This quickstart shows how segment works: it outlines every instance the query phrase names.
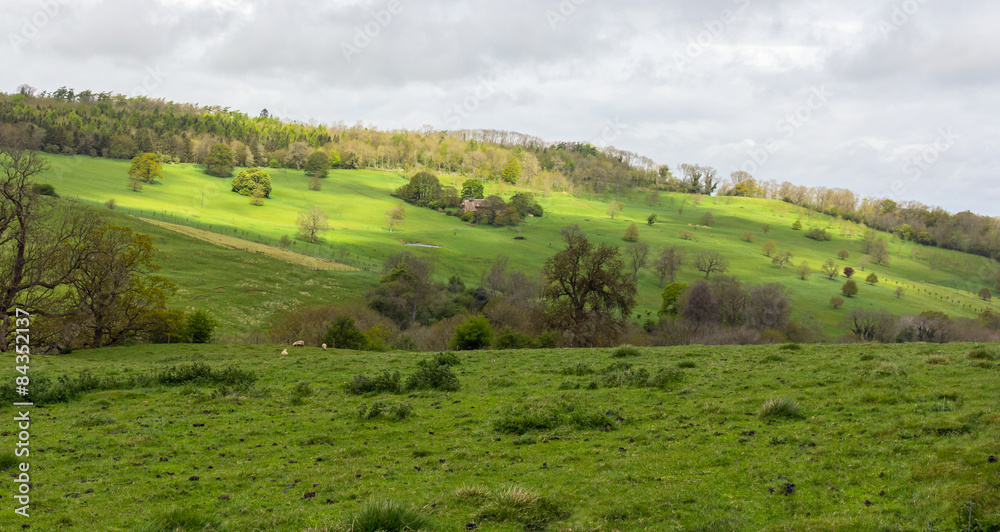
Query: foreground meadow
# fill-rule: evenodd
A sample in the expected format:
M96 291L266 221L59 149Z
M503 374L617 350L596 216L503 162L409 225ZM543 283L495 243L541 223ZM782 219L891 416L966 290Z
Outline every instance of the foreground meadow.
M1000 354L997 346L911 344L902 346L787 346L461 352L456 354L364 353L299 347L280 357L281 346L163 345L81 351L63 357L32 357L33 390L56 398L32 412L33 515L26 520L4 510L4 530L30 524L34 530L342 530L373 500L392 500L426 517L439 530L964 530L970 515L976 531L1000 524L1000 406L997 402ZM0 433L0 467L14 472L14 430L8 420ZM384 385L404 391L351 394Z

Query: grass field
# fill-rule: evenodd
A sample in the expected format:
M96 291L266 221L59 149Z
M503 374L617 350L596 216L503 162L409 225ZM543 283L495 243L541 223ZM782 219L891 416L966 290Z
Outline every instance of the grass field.
M970 500L975 531L1000 526L1000 464L989 458L1000 454L999 347L950 344L791 346L648 348L616 358L614 350L555 350L458 353L452 370L461 389L351 395L344 388L356 375L398 370L404 383L431 354L379 354L299 348L279 357L281 346L161 345L79 351L67 356L31 358L32 383L89 374L91 383L113 377L119 384L33 409L31 429L32 517L14 519L7 490L1 528L43 530L170 530L187 522L185 530L340 530L372 499L390 499L414 508L439 530L714 530L918 531L966 529ZM252 371L259 378L251 388L177 379L168 383L120 384L131 379L194 363ZM0 466L11 471L15 435L5 422L0 438ZM6 384L14 374L11 363L0 372ZM382 416L370 415L379 400L386 407ZM761 409L772 399L779 402L764 416Z
M821 264L846 248L852 257L837 264L857 266L863 227L772 200L707 197L696 207L685 194L664 194L659 206L644 205L640 196L628 201L618 220L606 216L608 201L557 194L539 198L547 213L543 218L529 218L519 229L476 227L430 210L408 206L405 226L391 234L386 228L384 212L397 201L389 194L406 180L400 173L379 171L332 171L320 192L307 190L308 176L292 170L271 170L274 191L264 207L251 206L245 198L229 191L229 179L212 178L193 165L166 165L162 182L135 193L125 188L128 162L76 156L47 156L53 167L47 178L61 195L99 204L114 198L123 212L189 226L246 240L274 244L283 235L295 236L297 213L316 204L329 214L332 228L317 245L296 241L293 251L371 271L387 256L404 251L434 259L437 276L459 275L468 283L476 283L499 253L509 256L512 267L536 275L545 259L561 249L560 228L577 223L592 240L622 246L621 236L629 223L639 223L641 241L649 243L654 252L670 244L686 248L690 257L702 249L722 252L732 264L728 273L750 283L781 282L791 290L795 320L839 337L838 322L853 308L884 308L895 314L940 310L954 316L972 317L986 307L1000 308L1000 298L986 304L975 296L997 264L982 258L898 241L890 236L891 266L872 266L855 276L862 292L837 311L827 303L839 292L844 279L829 280L816 272L804 282L795 276L795 266L778 269L760 250L766 240L775 240L778 250L794 252L794 265L806 259L818 273ZM654 312L659 308L661 291L651 270L640 273L637 313ZM809 227L826 228L834 240L820 243L803 237ZM690 283L704 276L687 262L677 280ZM698 227L705 212L712 212L716 222L710 228ZM882 281L876 286L865 285L863 278L873 270ZM444 184L461 184L461 176L442 176ZM656 213L660 221L651 227L644 222L649 213ZM681 239L679 231L692 231L694 240ZM360 286L370 286L378 280L371 274ZM410 247L409 243L433 244L440 248ZM803 231L790 229L795 220L802 220ZM754 234L753 243L741 239L746 230ZM900 299L894 295L897 286L906 290Z

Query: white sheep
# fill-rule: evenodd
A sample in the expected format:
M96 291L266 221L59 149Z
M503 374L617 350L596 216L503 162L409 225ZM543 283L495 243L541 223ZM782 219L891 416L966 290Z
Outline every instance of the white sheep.
M326 350L327 348L327 344L325 343L324 342L321 346L323 350Z
M287 349L283 349L283 352L282 350L281 355L288 355L288 353Z
M301 340L295 342L291 345L294 347L301 347L305 346L305 342Z

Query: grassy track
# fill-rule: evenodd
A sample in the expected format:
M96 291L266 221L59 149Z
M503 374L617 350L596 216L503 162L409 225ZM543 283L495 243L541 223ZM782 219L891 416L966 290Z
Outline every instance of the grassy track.
M515 486L546 498L558 509L547 530L930 530L957 530L964 504L971 500L979 523L1000 525L1000 465L987 459L1000 453L1000 408L997 403L1000 355L997 346L911 344L899 346L862 345L643 349L630 358L612 358L610 350L563 350L460 353L455 371L461 390L349 396L343 384L358 373L398 370L405 380L429 354L375 354L301 348L279 357L281 346L143 346L83 351L60 357L32 357L32 377L82 374L124 377L191 362L256 371L260 378L252 390L234 394L215 385L191 383L89 392L69 402L34 409L30 460L34 477L32 530L137 530L179 508L229 530L335 530L371 498L391 498L417 508L443 531L461 530L474 521L481 531L524 530L522 522L489 522L476 499L456 495ZM380 401L413 407L407 419L359 419L359 408ZM798 417L763 419L757 413L773 397L794 401L802 411ZM671 376L658 387L636 388L627 384L642 369ZM0 465L13 446L13 432L0 433ZM8 509L0 522L5 530L21 526ZM551 419L547 427L518 431L532 419ZM631 363L632 372L608 372L609 365ZM7 383L14 374L10 364L0 374Z
M626 205L620 217L612 221L606 214L608 201L556 193L539 199L547 215L528 219L519 229L475 227L430 210L408 206L406 223L399 231L387 232L384 212L397 201L389 194L405 180L400 173L381 171L332 171L321 191L307 190L308 176L292 170L271 170L274 191L264 207L251 206L245 197L229 192L229 180L209 177L194 165L165 166L163 181L138 193L125 189L127 162L83 157L48 156L53 168L48 178L60 194L99 204L113 197L124 211L249 240L274 243L283 235L295 236L298 212L319 205L329 215L332 228L317 245L296 241L292 251L365 269L375 268L386 256L404 251L432 258L441 279L457 274L468 283L477 282L498 254L507 254L513 267L536 275L545 260L561 248L559 231L568 224L579 224L592 240L622 246L621 235L633 221L640 226L641 241L649 243L654 252L665 246L683 246L691 257L700 250L720 251L731 261L730 274L750 283L780 282L790 289L797 321L839 335L838 322L853 308L884 308L895 314L940 310L954 316L972 317L987 306L1000 310L1000 297L986 304L974 296L997 265L979 257L893 240L890 235L891 267L872 266L856 276L862 292L836 311L827 302L838 294L845 279L829 280L816 273L804 281L795 277L795 266L778 269L760 250L766 240L776 241L778 251L793 251L795 265L806 259L817 273L824 260L835 259L838 251L846 248L852 257L838 266L858 265L862 227L780 202L758 199L709 197L696 207L685 194L664 194L659 206L648 206L638 198L622 198ZM640 273L638 313L655 312L660 303L660 289L652 271ZM803 237L809 227L826 228L834 240L820 243ZM678 280L690 283L704 277L687 261ZM873 287L864 283L864 277L874 271L883 282ZM710 228L701 227L701 217L711 211L716 221ZM443 184L461 184L460 176L442 176ZM644 222L649 213L656 213L660 221L651 227ZM437 245L441 248L407 247L413 242ZM679 231L694 232L694 240L682 240ZM745 230L754 234L753 243L742 240ZM794 221L802 220L803 231L791 230ZM902 299L893 295L897 286L905 289ZM378 281L372 276L362 284L368 286Z

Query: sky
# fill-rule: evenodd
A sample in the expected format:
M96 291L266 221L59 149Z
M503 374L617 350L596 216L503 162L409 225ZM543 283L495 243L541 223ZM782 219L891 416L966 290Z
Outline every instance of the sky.
M382 129L494 129L516 131L551 141L579 141L631 151L676 168L681 162L711 165L722 175L745 169L758 179L852 190L859 194L1000 217L998 172L1000 97L1000 2L981 0L847 0L831 1L733 0L687 1L508 0L491 2L460 0L313 0L0 0L0 91L13 93L22 82L49 92L61 86L225 107L256 115L263 108L284 119L327 124L360 122Z

